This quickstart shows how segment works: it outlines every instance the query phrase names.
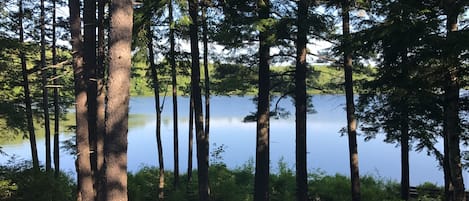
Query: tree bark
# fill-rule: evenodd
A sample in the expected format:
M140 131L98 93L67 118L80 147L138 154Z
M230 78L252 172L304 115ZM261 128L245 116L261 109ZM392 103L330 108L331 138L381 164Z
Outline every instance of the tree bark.
M105 115L106 120L105 125L105 142L104 146L105 166L105 193L107 201L124 201L128 200L127 191L127 147L129 100L131 57L132 25L133 27L133 9L131 0L111 0L109 45L109 71L107 89L107 105Z
M82 39L81 30L80 7L80 0L69 0L71 38L73 62L72 63L74 71L75 94L76 102L76 134L77 156L76 162L77 174L77 201L93 201L93 181L91 173L89 150L87 111L86 101L87 97L86 92L86 81L83 66Z
M51 171L51 155L50 122L49 112L48 91L47 85L48 79L48 73L46 61L46 43L45 39L46 35L45 30L45 4L44 0L40 0L40 8L41 12L40 17L40 32L41 38L40 40L41 48L40 52L42 85L43 89L43 98L42 96L43 101L42 103L44 119L45 129L45 147L46 161L45 167L47 172Z
M353 92L352 60L352 57L350 48L350 19L349 15L350 5L350 0L343 0L342 9L343 31L343 41L342 45L344 49L344 66L345 84L346 102L347 124L347 129L349 145L349 152L350 168L352 197L352 201L361 201L360 190L359 166L358 164L358 153L356 135L356 122L354 101Z
M54 98L54 146L53 150L54 166L54 175L57 179L58 177L60 172L59 161L59 155L60 151L59 142L59 130L60 116L59 95L59 91L57 77L57 61L56 38L56 0L53 0L53 6L52 39L52 63L54 67L53 70L53 74L54 78L53 82L54 88L53 94Z
M105 46L104 42L105 38L105 20L104 20L106 0L98 0L98 18L97 22L98 26L98 39L96 75L97 77L97 112L96 119L97 117L96 130L96 170L94 173L95 185L95 189L97 193L96 201L104 201L103 186L103 181L104 152L105 119L105 64Z
M466 197L464 183L462 173L461 155L460 148L460 136L461 134L459 114L459 92L460 88L459 79L459 74L460 68L458 65L458 57L454 53L448 52L448 65L446 73L446 84L444 94L444 119L446 127L445 129L446 133L445 133L448 143L448 157L451 180L454 187L453 198L456 201L465 201ZM447 39L451 44L454 40L454 33L458 31L458 16L459 14L457 2L454 0L444 0L444 8L447 19L446 25L447 33Z
M193 153L193 135L194 115L194 103L192 94L192 92L190 96L189 111L189 119L188 146L188 174L188 184L189 186L189 182L192 181L192 173Z
M173 186L177 187L179 183L179 166L178 135L178 118L177 95L177 75L176 71L175 52L175 39L174 35L173 14L173 9L172 0L169 0L168 2L170 33L170 54L171 76L172 81L173 111L173 131L174 165L174 181Z
M192 181L192 161L194 142L194 98L192 95L192 91L189 100L189 138L188 142L189 142L188 146L187 163L187 178L188 184L187 184L189 187L189 182Z
M153 44L153 33L151 29L151 25L149 21L147 27L148 53L149 57L150 67L152 73L155 103L156 115L156 131L157 147L158 155L159 171L159 175L158 196L159 200L164 200L164 186L165 182L163 154L163 150L161 136L161 110L159 94L160 94L159 89L159 82L158 75L155 63Z
M209 161L209 144L208 137L204 132L204 119L202 109L202 103L200 83L200 66L199 59L198 36L198 0L189 0L189 12L191 20L190 29L191 59L192 64L191 67L191 77L192 93L194 102L195 122L196 131L197 151L198 178L199 200L202 201L210 201L210 194L208 173Z
M254 187L254 201L269 201L269 164L270 160L269 153L269 146L270 142L269 129L270 122L269 117L270 111L269 107L270 101L269 97L270 79L269 63L270 57L270 43L266 40L270 37L269 30L261 30L259 34L259 73L258 96L257 129L256 152L255 182ZM259 9L259 20L264 20L269 18L270 8L270 0L258 0L257 5Z
M32 103L30 93L29 82L28 78L27 65L26 56L24 50L24 48L20 48L19 53L20 53L20 57L22 69L22 73L24 93L24 100L26 109L27 121L29 136L30 145L33 164L33 169L38 172L39 170L39 162L37 150L35 130L34 127L32 108ZM18 4L19 12L19 42L24 46L24 35L23 20L24 16L23 9L23 1L19 0Z
M295 80L295 100L296 110L295 114L296 120L296 183L297 191L296 193L297 201L308 201L307 177L308 179L307 170L307 134L306 130L307 114L307 105L306 82L307 65L306 60L307 51L306 47L307 43L307 35L309 28L307 20L308 20L308 9L310 4L310 0L300 0L298 3L297 25L298 31L297 35L296 48L297 53L296 57Z
M208 139L209 137L210 123L210 82L208 66L208 32L207 17L206 15L208 4L207 0L203 0L202 15L203 45L203 52L204 72L205 94L205 133L207 137Z
M84 0L84 11L83 15L84 29L84 56L84 66L87 84L87 96L88 118L88 130L90 147L91 173L93 176L93 186L95 191L95 195L97 195L97 181L96 177L98 173L97 166L97 96L96 55L97 57L96 50L97 45L96 40L96 0Z
M401 119L401 143L400 141L401 147L401 199L404 200L409 200L410 179L409 174L409 121L407 109L407 108L404 108L403 111ZM408 102L404 100L403 103L404 103ZM406 105L402 106L406 107Z

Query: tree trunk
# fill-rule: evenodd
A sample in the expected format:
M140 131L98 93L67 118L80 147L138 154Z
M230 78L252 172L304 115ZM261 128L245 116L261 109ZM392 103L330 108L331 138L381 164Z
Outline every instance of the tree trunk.
M297 201L308 201L307 177L308 179L307 170L307 131L306 133L307 107L306 80L307 66L306 59L307 51L306 47L307 43L307 35L309 28L307 24L308 9L310 4L310 0L300 0L298 3L297 25L298 31L297 35L296 48L297 53L296 57L295 80L295 84L296 126L296 183L297 191L296 193Z
M194 103L195 120L196 132L197 150L197 154L199 195L199 201L210 201L210 194L208 173L209 161L209 144L208 137L204 132L204 119L202 109L202 103L200 83L200 68L199 59L198 36L198 0L189 0L189 12L192 23L190 25L191 60L192 61L191 72L191 78L192 92Z
M43 100L42 104L44 117L45 131L45 146L46 162L45 167L47 172L51 171L51 150L50 127L49 107L48 98L48 90L47 86L48 78L48 73L46 61L46 43L45 39L46 35L45 30L45 9L44 0L41 0L40 5L41 9L40 20L41 38L40 42L41 46L40 54L41 66L41 72L43 92Z
M203 45L203 51L204 49L203 56L204 67L205 99L205 134L209 139L210 113L210 82L208 66L208 29L206 12L207 10L208 4L207 0L202 0L204 1L202 9L202 15Z
M88 118L88 124L90 149L91 171L92 171L95 194L96 196L97 192L96 188L97 186L97 182L96 177L98 173L97 166L97 92L96 59L96 0L84 0L84 12L83 16L84 26L84 66L86 74L87 88L87 96Z
M132 26L133 26L133 9L131 0L112 0L110 6L110 23L109 46L109 71L107 89L107 105L105 115L106 120L105 125L105 142L104 146L105 166L105 193L107 201L124 201L128 200L127 191L127 147L129 99L131 56Z
M173 15L173 9L172 0L168 1L170 32L170 54L171 76L172 81L173 113L173 132L174 164L174 181L173 186L177 187L179 183L179 166L178 135L178 124L177 89L177 75L176 71L175 52L175 38L174 34Z
M32 103L30 95L29 81L28 78L27 65L26 56L24 50L24 48L20 48L19 52L21 61L24 93L24 100L26 109L27 121L29 136L30 145L33 164L33 169L38 172L39 170L39 163L37 149L36 141L36 137L34 127L32 108ZM23 10L23 1L19 0L18 6L19 10L19 42L24 46L24 36L23 19L24 15Z
M189 112L189 130L188 135L189 133L188 140L188 174L188 184L189 186L189 182L192 181L192 172L193 154L193 134L194 116L194 103L192 94L190 95Z
M59 105L59 91L57 77L57 62L56 39L56 0L53 0L53 6L52 39L52 63L54 67L53 69L53 73L54 79L53 78L54 92L53 91L54 99L54 146L53 150L54 166L54 171L55 169L54 175L57 179L58 177L60 172L59 161L59 152L60 154L59 139L60 108Z
M256 152L255 182L254 187L254 201L269 201L269 161L270 163L269 154L269 143L270 145L269 126L270 123L269 118L269 106L270 102L269 98L270 78L269 64L270 56L270 44L267 40L271 35L268 30L262 30L259 34L259 86L258 98L257 129ZM259 9L259 19L261 20L269 18L270 6L269 0L258 0L257 4Z
M459 114L459 92L460 88L459 79L459 72L460 68L458 65L457 56L453 53L449 53L446 80L447 81L444 94L444 119L446 127L445 131L446 131L445 135L448 141L448 157L451 180L454 187L454 201L465 201L466 197L464 183L462 174L462 170L460 146L460 136L461 134ZM444 3L445 9L445 13L447 17L446 27L447 31L447 40L451 43L455 40L453 34L458 31L458 15L459 15L457 3L455 0L445 0Z
M350 4L349 0L343 0L342 9L343 31L343 43L342 45L344 49L344 65L345 83L346 103L347 123L347 127L349 146L349 151L350 169L351 179L352 201L360 201L360 180L359 176L358 153L356 135L356 123L353 92L352 62L352 59L350 47L350 19L349 14Z
M74 71L75 92L76 104L76 134L77 156L76 162L77 174L77 188L78 196L77 194L78 201L93 201L93 181L91 173L89 150L87 111L86 101L87 97L86 92L86 83L83 66L82 43L80 9L80 0L69 0L71 38L73 62L72 63Z
M104 152L104 145L105 123L105 83L105 46L104 42L105 38L105 20L104 20L106 0L98 0L98 39L96 75L97 77L97 112L96 119L97 117L96 130L96 170L94 173L95 185L95 189L97 193L96 201L104 201L103 186L103 181Z
M153 44L153 33L151 29L150 21L146 27L147 29L148 51L150 66L152 74L153 82L154 93L156 113L156 130L157 148L158 152L159 172L159 177L158 194L159 200L164 200L164 183L165 185L164 178L165 180L164 173L164 168L163 153L161 135L161 110L159 94L160 94L159 89L159 82L158 75L155 63Z
M408 115L407 108L404 108L404 110L401 119L401 143L400 141L401 147L401 199L404 200L409 200L410 179L409 176L409 120ZM405 103L408 101L403 101L401 102ZM406 107L406 105L402 106Z
M445 186L445 200L449 201L453 201L454 200L453 195L454 197L454 188L451 177L450 173L449 162L449 155L448 140L446 136L446 125L444 125L444 148L443 167L444 176Z

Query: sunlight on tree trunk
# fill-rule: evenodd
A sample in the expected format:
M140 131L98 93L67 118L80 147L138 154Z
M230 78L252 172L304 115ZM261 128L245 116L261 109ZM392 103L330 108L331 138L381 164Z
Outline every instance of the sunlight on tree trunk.
M128 200L127 193L127 148L129 100L131 57L132 25L133 27L133 9L131 0L112 0L110 6L109 55L108 54L109 64L109 72L107 86L107 104L105 115L106 120L105 125L105 142L104 146L105 164L105 193L107 201L124 201Z
M361 201L360 190L359 166L358 163L358 153L356 135L356 128L357 124L355 114L355 108L353 94L353 88L352 65L352 59L350 41L350 18L349 16L350 4L349 0L343 0L342 7L343 33L343 41L342 45L344 49L344 65L345 83L346 103L347 123L347 127L349 147L349 151L350 169L351 179L352 201Z

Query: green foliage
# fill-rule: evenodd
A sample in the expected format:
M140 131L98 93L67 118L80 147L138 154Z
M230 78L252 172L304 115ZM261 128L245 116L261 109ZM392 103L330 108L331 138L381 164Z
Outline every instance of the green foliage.
M73 180L68 175L61 173L58 178L54 177L53 172L48 173L41 170L40 172L35 172L32 168L31 164L27 162L17 162L15 163L11 163L6 166L0 166L0 190L0 200L7 201L20 201L24 200L45 201L69 201L76 200L75 195L76 195L75 190L76 188Z
M253 201L254 167L254 163L251 159L244 166L233 169L228 169L224 163L217 163L211 166L209 170L211 194L213 201ZM350 189L350 179L343 175L338 174L334 175L328 175L318 170L309 174L308 181L309 196L311 200L334 201L338 201L351 200ZM133 174L129 174L128 180L129 198L130 201L146 201L157 200L158 167L143 167L141 170ZM361 177L361 194L363 200L372 201L400 201L400 185L396 182L383 179L367 175ZM278 172L270 175L270 197L272 201L291 201L295 200L296 186L295 173L292 169L287 167L286 163L281 160L278 163ZM165 170L166 185L165 186L165 200L170 201L179 201L181 200L194 201L198 200L197 191L197 176L191 182L187 183L187 175L181 175L181 185L175 189L172 185L173 173ZM419 193L419 200L434 200L436 197L428 192L432 189L441 190L441 188L429 183L424 183L416 188L425 190ZM193 175L197 175L197 171L193 171Z

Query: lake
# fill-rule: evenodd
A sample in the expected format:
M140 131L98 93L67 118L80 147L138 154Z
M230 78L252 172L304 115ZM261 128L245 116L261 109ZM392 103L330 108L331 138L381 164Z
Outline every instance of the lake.
M345 97L341 95L316 95L312 98L316 113L308 115L307 126L308 172L321 171L330 174L338 173L349 176L348 147L347 137L342 137L339 130L346 125L346 118L344 109ZM237 97L215 96L211 100L210 145L211 151L220 146L224 146L224 151L221 156L228 167L234 168L239 167L251 160L255 161L256 123L242 123L243 117L255 110L255 106L249 97ZM130 115L139 117L132 120L137 122L129 129L128 164L128 170L134 172L145 166L157 166L157 153L155 131L155 113L153 97L132 97L130 103ZM359 162L361 175L372 175L379 178L400 181L400 147L395 144L388 144L383 142L383 136L365 143L363 137L358 137ZM280 102L281 106L292 112L290 117L285 119L271 119L271 166L274 173L277 169L280 159L287 163L288 167L294 169L295 151L295 132L294 109L291 99L287 99ZM411 185L417 185L427 181L440 185L444 185L443 174L433 156L427 156L426 152L410 152L410 177ZM162 137L165 167L167 169L173 169L173 127L171 98L167 97L162 114ZM179 121L180 172L187 172L188 120L188 113L189 99L185 97L178 97ZM0 163L5 164L11 155L15 155L20 159L30 159L29 140L24 140L23 144L4 145L2 150L10 156L0 156ZM74 156L61 154L61 169L74 175ZM44 160L44 139L38 139L39 158ZM69 139L71 134L60 135L62 140ZM194 163L192 167L196 167L196 157L194 149ZM463 172L464 177L468 179L467 172ZM439 144L440 151L443 146Z

